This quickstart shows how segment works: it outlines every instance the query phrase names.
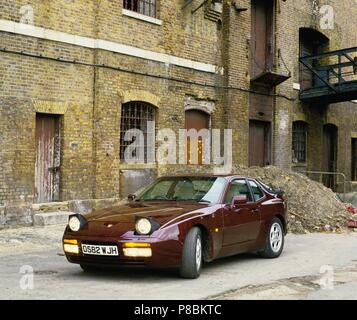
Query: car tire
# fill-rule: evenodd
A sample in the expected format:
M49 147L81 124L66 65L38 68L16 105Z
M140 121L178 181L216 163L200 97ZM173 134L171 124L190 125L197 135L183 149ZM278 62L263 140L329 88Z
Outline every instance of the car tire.
M80 264L81 269L85 272L90 273L97 272L99 269L100 268L88 265Z
M202 268L203 260L203 250L202 235L201 230L197 227L193 227L188 233L185 239L182 256L182 261L181 265L180 272L181 277L188 279L195 279L199 277Z
M280 219L275 217L276 218L273 218L267 235L265 247L260 251L258 252L261 257L271 259L278 258L281 254L283 250L284 246L284 228L282 223Z

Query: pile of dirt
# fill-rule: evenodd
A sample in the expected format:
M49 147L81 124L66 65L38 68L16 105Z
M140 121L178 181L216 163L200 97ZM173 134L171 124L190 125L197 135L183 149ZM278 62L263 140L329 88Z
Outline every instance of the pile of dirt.
M310 179L305 175L284 170L272 166L263 168L253 167L252 168L236 167L234 171L235 173L261 180L275 189L280 189L286 192L284 196L288 203L289 217L289 231L295 233L322 232L320 231L335 232L339 232L345 229L347 220L351 219L351 214L347 210L347 205L340 200L331 189L327 188L323 185Z

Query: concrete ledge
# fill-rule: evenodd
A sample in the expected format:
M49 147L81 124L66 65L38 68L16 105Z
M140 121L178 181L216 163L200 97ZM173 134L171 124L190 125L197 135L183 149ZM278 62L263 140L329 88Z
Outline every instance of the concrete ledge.
M51 41L55 41L72 45L84 47L92 49L99 49L144 59L162 63L169 64L204 72L214 74L218 73L218 66L175 56L168 54L144 49L120 43L105 40L79 36L59 31L48 29L27 24L18 23L14 21L0 19L0 31L33 37Z
M34 226L45 226L56 225L67 224L68 222L68 217L75 213L69 212L57 211L59 212L39 213L34 215Z
M126 16L140 20L151 23L157 25L161 26L162 24L162 20L152 17L135 12L130 10L124 9L122 9L122 13L125 17Z
M47 203L33 204L32 206L32 210L36 213L56 212L59 212L68 211L69 207L69 202L67 201L63 202L55 202Z

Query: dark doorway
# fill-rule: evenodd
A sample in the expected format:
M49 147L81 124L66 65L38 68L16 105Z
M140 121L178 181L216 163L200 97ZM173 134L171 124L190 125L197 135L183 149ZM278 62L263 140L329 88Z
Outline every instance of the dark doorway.
M270 126L271 128L270 122L258 121L250 121L249 140L249 166L258 166L262 167L270 165L270 153L271 155L270 148L271 150L270 143L270 137L271 133Z
M274 0L252 0L252 35L251 39L252 59L252 78L257 76L268 70L272 69L274 53Z
M319 32L313 29L307 28L300 28L299 35L300 57L313 56L321 53L328 49L329 45L329 39ZM319 78L310 71L307 67L300 63L300 81L301 91L313 87L318 86L323 84ZM325 73L321 71L321 76L326 77Z
M56 115L38 114L36 116L36 151L35 180L35 202L40 203L58 201L60 197L60 160L61 156L60 127L60 117Z
M357 181L357 138L352 138L351 153L351 180L353 181Z
M334 125L328 124L324 126L323 131L323 171L330 172L336 172L337 166L337 150L338 128ZM335 188L336 180L335 176L329 175L331 176L325 176L323 181L326 186L333 189Z
M188 130L194 129L198 132L203 129L210 129L210 118L209 114L199 110L189 110L185 112L185 129ZM197 151L198 155L197 154L198 165L202 165L204 161L203 156L203 141L202 137L198 137L197 145L198 149ZM191 158L191 140L189 136L187 139L187 164L194 164Z

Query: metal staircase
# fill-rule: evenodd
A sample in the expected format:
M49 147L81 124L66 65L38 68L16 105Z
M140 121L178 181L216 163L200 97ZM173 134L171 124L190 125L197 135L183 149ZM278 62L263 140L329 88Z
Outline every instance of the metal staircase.
M303 88L300 92L300 98L303 102L312 103L327 104L355 100L357 100L357 47L323 53L318 55L301 57L299 60L302 65L311 73L311 87Z

